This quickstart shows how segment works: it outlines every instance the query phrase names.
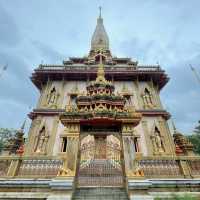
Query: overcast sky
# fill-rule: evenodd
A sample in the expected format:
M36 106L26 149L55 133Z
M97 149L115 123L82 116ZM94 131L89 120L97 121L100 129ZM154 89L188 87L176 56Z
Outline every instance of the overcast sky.
M7 127L18 128L22 123L25 117L30 110L29 107L35 107L39 93L31 82L29 78L32 72L41 62L51 64L60 63L69 56L83 56L87 54L90 47L90 40L96 24L96 19L98 15L98 5L103 7L102 12L104 23L110 39L110 44L113 56L126 56L138 60L140 64L155 64L158 62L169 75L171 79L161 93L162 100L164 105L172 115L176 123L178 129L184 133L191 133L200 118L200 85L197 81L189 68L190 63L200 72L200 0L153 0L104 0L106 1L89 0L0 0L0 67L8 62L8 68L0 79L0 109L1 113L0 122L0 127Z

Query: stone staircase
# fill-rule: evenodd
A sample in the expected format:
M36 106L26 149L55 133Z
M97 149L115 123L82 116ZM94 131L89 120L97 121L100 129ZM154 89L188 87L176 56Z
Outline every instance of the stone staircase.
M88 187L90 186L95 187L93 186L99 187L103 187L107 186L118 187L122 186L124 181L121 164L118 163L114 161L105 159L93 159L88 162L84 163L80 166L77 178L77 185L80 187Z
M93 188L89 187L91 188L78 188L76 189L74 194L72 200L127 200L129 199L126 191L125 188L111 187L106 187L96 188L98 187Z

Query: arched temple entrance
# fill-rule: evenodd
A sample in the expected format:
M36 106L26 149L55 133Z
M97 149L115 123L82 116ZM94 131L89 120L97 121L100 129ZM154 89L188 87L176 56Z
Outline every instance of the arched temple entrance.
M80 146L80 155L79 164L77 172L77 187L92 186L123 186L124 181L123 177L122 147L122 143L120 139L113 134L107 134L96 134L92 135L90 134L81 139Z

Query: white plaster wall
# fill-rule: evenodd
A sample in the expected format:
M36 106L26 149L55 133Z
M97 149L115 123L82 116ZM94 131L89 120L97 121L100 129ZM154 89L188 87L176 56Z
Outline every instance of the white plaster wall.
M147 142L146 141L144 132L141 122L139 125L134 128L134 132L139 135L140 135L140 145L139 143L140 150L143 154L143 155L147 156L148 152Z
M135 83L132 81L115 81L114 83L115 89L115 93L116 95L118 91L119 93L122 92L122 89L124 85L125 85L128 90L130 93L131 95L132 93L131 100L132 105L136 108L134 109L139 109L139 105L137 96L136 87Z
M63 99L61 94L59 100L58 104L62 106L60 108L65 109L69 102L69 95L68 95L75 87L77 85L80 92L86 91L86 81L65 81L64 84L64 88L63 86L63 82L61 81L55 81L50 85L48 92L54 85L59 94L63 93ZM137 89L134 81L116 81L114 82L115 88L115 93L123 91L122 90L124 84L128 89L131 94L133 94L132 99L133 106L137 109L142 109L139 104L138 99L141 99L141 97L138 98L137 95L140 95L143 91L146 85L150 85L145 82L139 82L139 94L137 93ZM140 148L144 155L147 155L148 149L145 137L145 135L144 130L140 122L140 124L135 128L136 133L140 135ZM60 122L59 124L56 133L56 140L54 145L53 154L55 155L60 152L61 139L60 136L64 131L64 127ZM157 121L159 120L155 117L143 117L142 121L143 120L147 121L148 133L149 134L151 134L155 121L159 122ZM46 121L47 128L49 132L51 135L53 122L54 117L43 117L43 120Z
M141 151L143 154L143 155L147 156L149 151L148 149L149 147L147 143L147 139L145 135L147 135L147 137L150 137L151 134L153 134L155 124L157 125L161 132L161 130L159 124L159 118L157 117L143 117L139 125L135 127L134 131L135 131L136 134L140 135L140 147ZM142 121L146 121L147 123L147 133L145 133L145 131L142 125ZM163 134L167 134L169 133L165 133Z
M163 107L159 96L159 92L157 88L155 87L157 86L153 86L152 88L152 84L150 82L146 82L142 81L140 82L139 83L139 94L137 95L141 95L139 97L140 97L142 104L143 102L141 97L142 92L143 94L145 87L149 88L150 89L153 96L153 100L156 104L158 109L162 109Z
M60 135L64 133L64 128L65 130L64 124L63 126L61 122L59 122L58 127L56 133L55 141L53 149L53 155L56 155L60 152L61 148L61 139Z
M80 92L86 91L86 82L84 81L66 81L65 83L63 93L64 91L64 96L62 104L62 109L66 108L66 104L67 106L69 102L69 95L68 95L75 87L77 83L78 88Z
M42 88L40 96L37 103L37 108L42 108L44 105L43 106L44 102L46 102L47 98L47 96L49 93L53 88L54 86L56 90L60 95L58 101L58 105L60 104L62 91L62 81L52 81L54 82L50 82L48 86L46 85L42 87L44 88Z
M43 116L41 120L41 122L36 129L37 133L34 133L37 135L39 131L40 131L43 126L45 126L45 130L48 132L49 136L51 135L53 127L53 123L55 118L54 116Z

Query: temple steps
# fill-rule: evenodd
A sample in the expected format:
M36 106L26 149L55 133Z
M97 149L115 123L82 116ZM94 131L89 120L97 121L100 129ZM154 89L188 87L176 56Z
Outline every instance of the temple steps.
M127 200L129 199L126 190L123 188L112 187L108 187L102 188L104 187L99 188L97 187L93 188L89 187L91 188L78 188L76 189L74 194L72 200Z

